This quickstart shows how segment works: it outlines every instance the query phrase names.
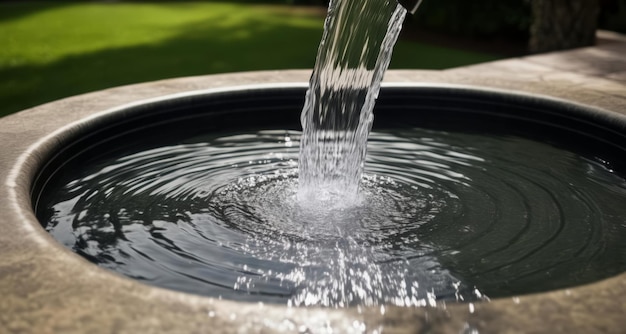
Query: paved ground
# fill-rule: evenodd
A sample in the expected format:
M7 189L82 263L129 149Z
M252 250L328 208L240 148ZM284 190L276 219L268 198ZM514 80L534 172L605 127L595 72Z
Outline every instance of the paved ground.
M448 70L459 75L465 74L472 75L491 76L514 81L528 81L551 82L558 84L562 83L579 88L588 88L594 90L598 89L598 82L607 81L626 86L626 35L601 30L598 34L598 45L596 46L509 59ZM626 92L622 91L620 95L624 98Z

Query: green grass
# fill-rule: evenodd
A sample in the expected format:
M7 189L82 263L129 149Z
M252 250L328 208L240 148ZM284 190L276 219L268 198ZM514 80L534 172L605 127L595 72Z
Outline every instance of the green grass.
M63 97L114 86L173 77L254 70L303 68L312 68L323 25L323 16L318 11L280 6L266 6L221 2L183 2L127 3L113 2L61 3L57 2L31 3L0 3L0 116ZM454 50L411 42L400 42L396 49L391 68L441 69L496 59L494 55Z

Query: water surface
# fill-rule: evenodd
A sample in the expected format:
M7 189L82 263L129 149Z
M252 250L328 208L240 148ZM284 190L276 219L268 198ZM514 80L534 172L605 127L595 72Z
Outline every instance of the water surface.
M41 199L40 216L51 235L69 248L97 264L149 284L202 295L238 300L338 307L352 305L432 305L438 300L472 300L522 294L584 284L622 272L626 266L625 223L626 182L602 161L521 137L443 131L409 127L372 132L359 196L349 204L328 201L309 206L297 201L299 132L279 129L205 135L145 150L132 149L76 162L64 170Z

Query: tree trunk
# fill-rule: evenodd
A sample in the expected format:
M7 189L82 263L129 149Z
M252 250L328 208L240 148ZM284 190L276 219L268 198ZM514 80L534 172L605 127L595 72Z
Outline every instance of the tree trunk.
M535 53L568 49L585 46L593 45L595 42L595 36L599 11L600 7L599 0L531 0L532 6L533 21L530 30L529 51Z

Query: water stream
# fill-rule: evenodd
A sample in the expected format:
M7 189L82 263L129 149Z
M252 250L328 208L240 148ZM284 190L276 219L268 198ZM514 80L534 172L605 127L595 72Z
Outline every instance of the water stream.
M315 202L314 206L324 206L320 202L342 203L347 205L356 200L367 148L367 139L373 123L373 110L383 76L391 59L392 51L401 29L407 11L394 0L336 0L331 1L323 35L301 118L303 133L300 145L299 172L299 196L302 203Z

